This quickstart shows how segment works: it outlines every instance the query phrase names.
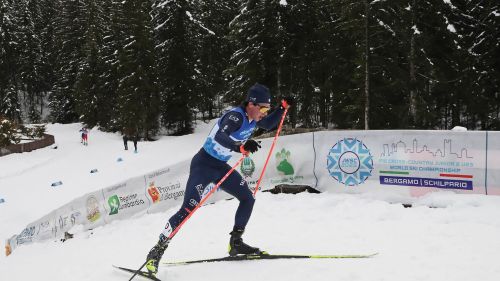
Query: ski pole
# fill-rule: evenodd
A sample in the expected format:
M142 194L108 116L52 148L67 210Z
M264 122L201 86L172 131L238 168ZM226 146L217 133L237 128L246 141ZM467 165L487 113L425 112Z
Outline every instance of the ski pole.
M288 110L288 108L285 108L285 110L281 118L279 126L276 133L271 147L269 152L267 156L267 158L260 176L254 191L254 197L255 197L266 169L267 165L271 155L276 143L278 137L281 131L284 121L286 115Z
M147 261L143 263L134 273L129 280L130 281L138 274L147 263Z
M199 204L190 212L189 213L187 217L182 220L182 221L168 237L170 239L172 239L180 229L187 220L193 215L196 210L200 208L209 197L214 193L215 193L220 186L229 176L237 167L243 160L246 156L245 154L241 156L241 157L237 162L224 176L206 196L200 200Z
M200 208L213 193L215 193L220 186L229 176L237 167L243 160L246 156L245 153L237 162L224 176L206 196L200 200L199 204L190 212L189 213L187 217L182 220L182 221L168 237L168 239L172 239L188 219L193 215L196 210ZM138 268L129 280L130 281L138 274L147 263L147 261L143 264L142 264L140 268Z

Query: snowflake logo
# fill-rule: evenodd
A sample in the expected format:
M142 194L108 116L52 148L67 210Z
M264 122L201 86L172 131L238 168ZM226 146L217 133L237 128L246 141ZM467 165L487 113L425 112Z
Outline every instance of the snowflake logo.
M371 175L373 168L373 158L369 150L363 142L353 138L345 138L338 142L331 148L327 157L327 168L331 176L341 183L345 184L347 186L354 186L365 182L367 178Z

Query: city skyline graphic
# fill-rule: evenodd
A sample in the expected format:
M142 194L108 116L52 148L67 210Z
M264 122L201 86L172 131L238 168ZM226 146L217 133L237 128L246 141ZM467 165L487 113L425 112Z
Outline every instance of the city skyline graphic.
M383 144L383 152L381 153L381 157L389 157L395 154L403 153L408 154L416 154L427 153L434 157L438 157L445 158L449 156L454 156L459 159L473 159L473 157L468 155L468 152L466 148L461 148L458 153L453 151L452 143L452 139L444 139L443 141L442 148L432 149L431 150L427 144L425 144L421 147L419 147L418 139L414 138L410 147L404 141L400 140L396 143L388 144Z

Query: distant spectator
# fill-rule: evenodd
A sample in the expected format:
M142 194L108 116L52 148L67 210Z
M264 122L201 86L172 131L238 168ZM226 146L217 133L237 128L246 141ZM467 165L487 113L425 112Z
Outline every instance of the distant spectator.
M126 150L128 150L128 138L126 134L123 134L123 138L124 148Z
M78 132L81 132L81 143L86 146L88 145L88 134L89 132L87 128L85 127L84 127Z
M124 149L127 150L128 150L128 142L129 140L133 141L134 147L134 152L136 153L138 152L137 147L137 143L139 138L137 129L129 128L124 128L122 133L123 135Z

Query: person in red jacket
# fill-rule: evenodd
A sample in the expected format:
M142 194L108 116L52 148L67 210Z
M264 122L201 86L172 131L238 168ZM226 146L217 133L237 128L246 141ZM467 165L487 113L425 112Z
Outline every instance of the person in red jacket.
M88 134L89 132L87 128L85 127L84 127L80 130L81 134L81 143L86 146L88 145Z

